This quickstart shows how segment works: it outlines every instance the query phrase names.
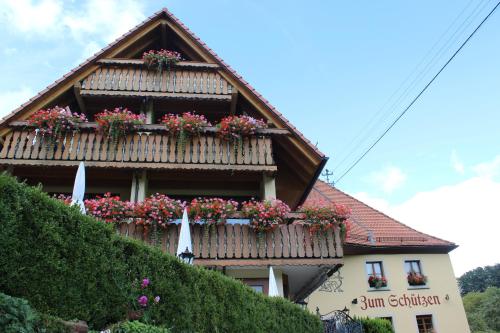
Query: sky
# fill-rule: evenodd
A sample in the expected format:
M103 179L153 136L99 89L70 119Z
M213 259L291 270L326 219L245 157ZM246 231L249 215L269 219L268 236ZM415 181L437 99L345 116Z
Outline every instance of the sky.
M109 0L70 1L52 0L0 0L0 117L11 111L126 31L163 7L167 7L262 94L330 158L326 168L334 173L329 179L337 180L401 112L496 4L494 0L400 1L269 1L263 0L161 1ZM500 250L497 239L500 234L500 32L500 8L485 24L415 105L362 161L338 182L335 186L416 229L456 243L460 246L450 254L457 277L472 268L500 263Z

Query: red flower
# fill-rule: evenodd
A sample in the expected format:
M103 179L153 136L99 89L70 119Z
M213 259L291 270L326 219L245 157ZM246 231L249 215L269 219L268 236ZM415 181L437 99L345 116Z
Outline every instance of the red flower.
M172 199L165 195L158 193L147 198L142 202L135 204L134 211L134 217L138 218L135 223L147 226L152 224L156 221L160 226L166 228L172 221L181 217L186 203Z
M150 50L146 52L144 52L142 58L145 64L149 65L147 66L157 65L160 72L164 66L168 67L171 65L176 63L182 59L181 54L175 51L161 49L158 51L154 50Z
M310 226L310 233L314 233L318 231L325 231L330 228L331 228L336 224L343 225L347 229L345 225L347 220L349 217L351 212L349 208L344 205L319 202L313 202L304 205L299 208L300 212L304 213L305 219L302 223Z
M124 220L133 216L133 212L134 204L128 201L121 201L119 196L113 196L108 192L102 197L98 196L94 199L85 200L84 203L88 214L95 217L97 219L107 223L119 223L124 221Z
M49 137L55 140L62 136L65 133L77 129L77 124L88 121L84 114L72 113L69 107L64 108L57 106L52 108L39 110L32 115L28 120L28 125L36 127L42 135Z
M256 130L263 128L267 128L267 124L262 120L258 120L254 118L248 116L242 115L244 116L230 116L223 118L217 126L218 130L218 135L226 140L234 140L239 139L244 136L249 136L255 134Z
M98 125L98 130L104 133L116 143L120 138L125 136L138 125L144 124L145 120L145 115L142 114L138 115L133 113L128 109L120 107L110 111L106 109L95 115L95 119Z
M287 204L278 199L266 200L260 202L253 199L242 204L242 212L244 216L250 219L250 226L254 228L258 232L262 232L272 230L280 224L284 224L286 221L286 215L291 211Z
M211 126L211 125L206 119L203 115L199 115L190 112L186 112L181 115L170 114L164 115L160 122L165 125L169 132L173 135L178 134L182 131L189 134L194 135L198 135L202 132L204 127Z
M219 198L196 198L192 200L188 210L190 218L196 221L202 221L208 224L224 224L229 217L236 212L239 204L233 200L226 200Z

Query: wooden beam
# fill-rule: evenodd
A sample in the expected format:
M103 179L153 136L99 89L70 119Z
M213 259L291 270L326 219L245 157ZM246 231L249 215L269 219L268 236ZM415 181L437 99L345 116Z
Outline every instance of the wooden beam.
M194 265L207 266L253 266L268 267L269 265L276 266L317 266L319 265L334 266L343 264L343 258L306 258L296 259L292 258L288 259L222 259L210 259L194 258Z
M162 23L160 27L161 31L161 47L162 49L166 49L167 47L167 25L166 23Z
M81 95L81 83L78 81L74 86L74 92L76 100L82 114L88 115L87 112L84 102L84 101Z
M122 59L120 58L116 59L112 59L106 58L108 59L102 59L96 62L100 64L105 64L121 66L127 66L131 65L136 66L143 66L145 62L141 59ZM212 63L206 63L191 61L181 61L177 63L176 62L175 67L179 67L189 69L189 68L196 69L209 69L214 70L219 68L220 66L216 64Z
M85 166L91 168L101 168L136 169L181 170L194 170L203 171L207 170L224 171L237 171L260 172L277 172L277 166L245 165L221 164L193 164L171 163L137 162L118 162L96 161L85 161ZM39 160L17 159L0 159L0 165L14 165L37 166L52 166L77 167L81 161L78 160L73 161L65 160Z
M238 98L238 91L235 89L234 89L231 96L230 114L233 115L235 115L236 111L236 109Z
M81 95L83 96L96 97L94 96L101 97L109 96L116 97L132 97L130 98L138 97L142 98L145 97L149 97L157 99L168 99L191 100L209 100L231 102L231 95L225 95L189 93L171 93L161 92L139 91L121 91L99 90L88 90L84 89L86 90L81 90Z

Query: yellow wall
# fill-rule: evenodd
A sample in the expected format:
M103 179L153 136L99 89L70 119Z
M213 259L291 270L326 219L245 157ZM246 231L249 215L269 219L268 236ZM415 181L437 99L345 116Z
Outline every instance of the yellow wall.
M448 254L402 254L386 255L364 255L346 256L339 275L343 278L340 288L343 291L331 292L316 290L308 299L308 308L314 312L318 306L322 315L334 310L340 310L347 307L351 316L376 317L392 317L393 322L396 333L411 333L418 332L416 321L416 315L432 315L435 333L466 333L470 332L456 281ZM370 288L367 282L366 261L382 261L385 275L388 281L388 287L377 290ZM428 277L426 288L411 287L407 284L404 260L420 260L422 273ZM404 295L410 298L407 303L411 302L412 293L414 296L413 301L417 304L416 297L420 297L421 305L411 305L401 306L399 300L404 305L405 301ZM424 306L424 299L436 304ZM352 304L352 299L357 299L359 304ZM330 282L338 281L334 275ZM369 299L374 307L370 307Z

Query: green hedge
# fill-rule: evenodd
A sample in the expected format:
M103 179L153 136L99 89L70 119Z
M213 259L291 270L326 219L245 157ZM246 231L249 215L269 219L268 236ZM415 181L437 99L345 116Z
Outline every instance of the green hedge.
M127 321L114 325L111 329L111 333L171 333L167 328L163 328L145 324L138 321Z
M133 279L147 277L151 280L154 293L163 299L153 310L152 317L154 323L168 327L175 332L321 332L321 323L317 317L306 312L290 302L280 298L270 298L256 293L241 283L219 273L183 264L173 257L138 242L117 236L110 225L105 225L79 213L77 209L50 198L39 189L18 183L14 178L1 174L0 179L0 271L0 290L8 294L26 298L39 311L66 319L76 318L87 321L92 328L101 328L108 324L124 320L130 289L130 283Z
M388 320L380 318L354 318L358 321L362 323L364 331L364 333L394 333L394 331L392 325Z

